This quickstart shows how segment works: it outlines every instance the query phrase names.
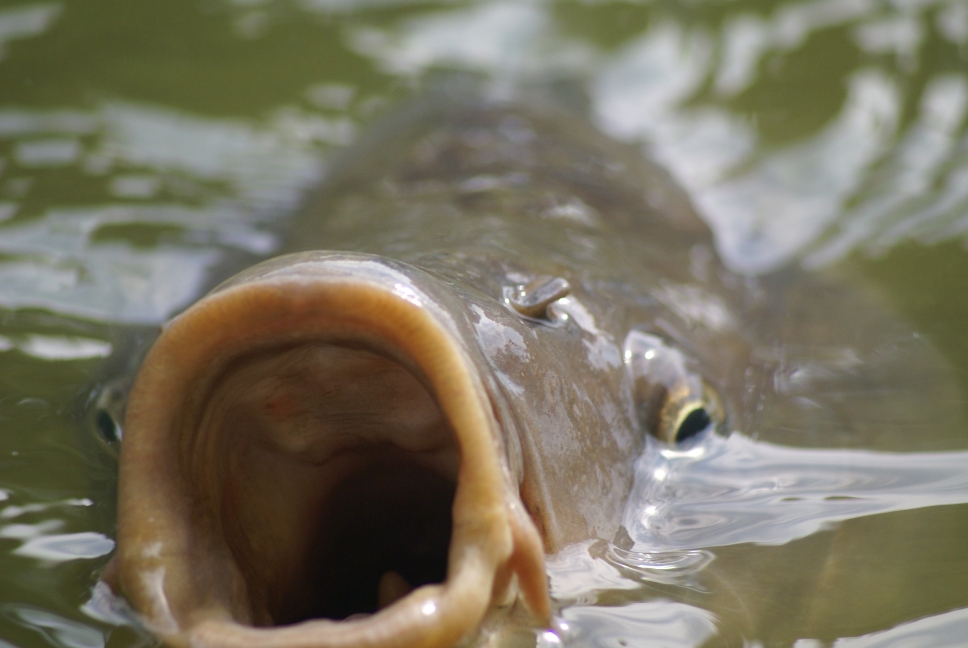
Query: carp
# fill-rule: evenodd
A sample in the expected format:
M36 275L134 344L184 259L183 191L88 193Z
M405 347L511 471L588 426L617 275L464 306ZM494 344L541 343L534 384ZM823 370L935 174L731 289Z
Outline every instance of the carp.
M909 407L930 391L937 403L956 402L927 345L900 326L886 325L882 307L866 295L791 268L760 279L738 276L720 262L710 231L666 172L632 148L605 137L583 119L540 102L509 103L473 97L435 96L403 108L332 163L327 177L291 225L284 253L230 278L168 324L145 359L128 398L120 458L117 553L104 577L167 644L200 648L440 646L485 639L491 618L504 614L531 628L547 627L553 617L544 557L582 540L620 538L636 461L648 448L687 444L716 431L741 430L782 443L860 447L904 446L913 425L922 430L949 415L944 405ZM809 374L810 359L843 351L844 375ZM811 401L826 405L824 421L796 389L819 379L834 385ZM891 382L890 396L873 387L846 399L836 385L845 376L869 386Z

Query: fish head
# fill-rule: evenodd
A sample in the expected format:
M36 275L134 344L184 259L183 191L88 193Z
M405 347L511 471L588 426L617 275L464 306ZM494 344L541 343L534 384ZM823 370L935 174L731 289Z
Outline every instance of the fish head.
M708 234L678 192L639 157L583 127L488 109L411 139L401 155L392 146L371 162L341 165L295 230L293 246L315 240L353 252L302 252L269 260L230 279L170 323L144 361L128 398L120 463L117 557L107 580L131 602L152 631L174 646L448 646L480 635L486 617L521 609L531 628L547 627L552 613L543 556L588 539L612 540L619 533L635 469L650 434L669 444L718 422L694 361L706 347L726 355L745 350L728 316L707 324L676 316L669 281L691 281L690 255L697 245L709 247ZM691 302L703 314L716 295L692 291ZM495 172L533 157L531 174ZM675 331L686 331L699 353L686 353Z

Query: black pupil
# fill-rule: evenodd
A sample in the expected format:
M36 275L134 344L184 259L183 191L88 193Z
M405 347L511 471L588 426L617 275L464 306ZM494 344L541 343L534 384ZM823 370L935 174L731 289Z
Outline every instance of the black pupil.
M114 420L106 411L102 410L97 413L96 420L96 424L99 431L105 440L112 443L119 440L119 436L117 426Z
M697 408L688 414L681 424L675 436L675 442L680 443L690 438L703 431L710 425L711 421L709 416L705 408Z

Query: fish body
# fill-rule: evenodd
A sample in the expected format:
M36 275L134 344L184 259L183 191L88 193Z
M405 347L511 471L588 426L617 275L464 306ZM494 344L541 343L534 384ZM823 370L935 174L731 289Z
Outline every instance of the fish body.
M472 639L492 611L527 609L525 625L546 627L551 613L543 556L592 538L620 541L637 457L718 430L746 430L805 445L871 446L906 443L913 425L933 435L952 414L943 406L913 415L909 402L928 393L941 404L952 394L928 346L901 326L885 325L881 307L866 295L790 270L760 280L736 276L719 262L711 234L667 174L636 151L606 138L581 119L539 103L517 105L445 96L414 103L334 162L328 178L293 223L284 254L228 280L168 325L143 364L128 403L121 454L117 556L107 579L128 598L149 627L174 646L445 646ZM847 400L840 384L868 386ZM891 395L868 387L890 382ZM899 363L909 372L897 381Z

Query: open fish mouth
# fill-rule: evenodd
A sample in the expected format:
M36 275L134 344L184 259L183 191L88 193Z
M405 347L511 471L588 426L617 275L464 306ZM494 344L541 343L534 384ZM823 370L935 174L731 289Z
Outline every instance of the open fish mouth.
M128 402L120 472L119 541L115 583L142 614L147 625L171 644L207 646L365 646L450 645L474 631L491 605L511 602L518 591L539 622L549 618L541 539L519 500L501 446L498 425L479 367L483 365L447 306L447 288L407 266L364 255L309 253L267 262L233 279L170 323L145 361Z
M210 398L205 429L221 447L221 489L212 508L219 512L235 561L242 566L249 593L261 599L257 608L268 613L259 623L289 623L317 617L341 619L386 607L415 586L445 581L459 458L455 438L443 413L414 375L395 361L369 348L364 339L304 342L240 358L224 372Z

